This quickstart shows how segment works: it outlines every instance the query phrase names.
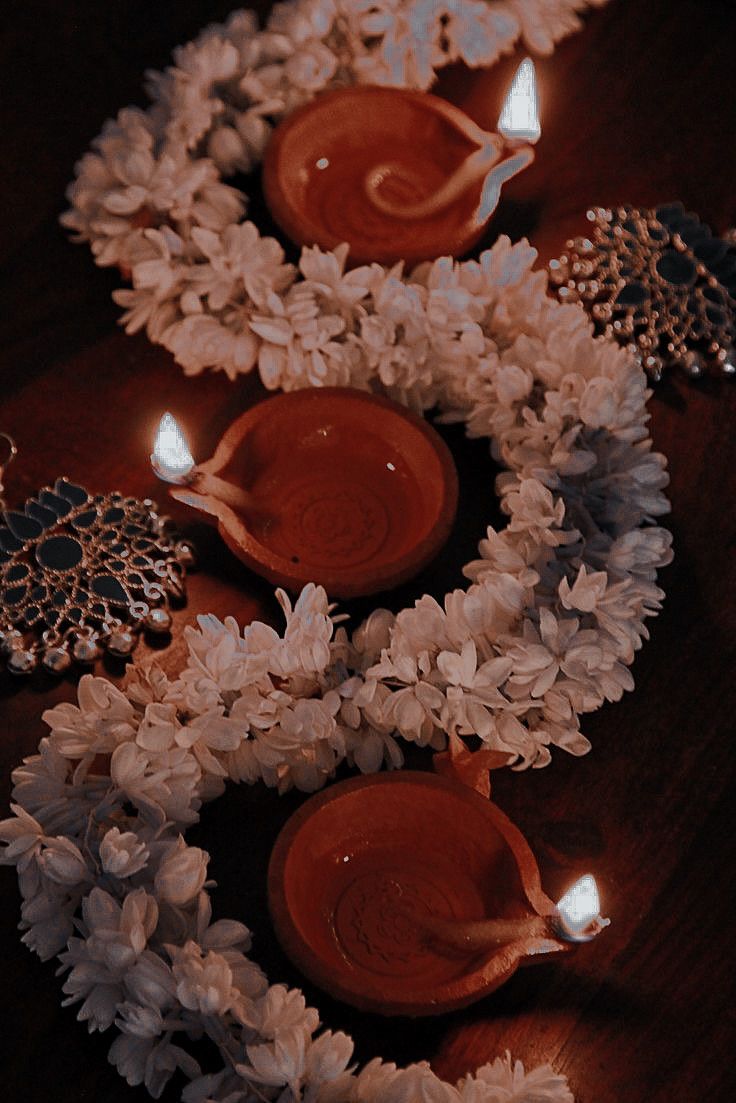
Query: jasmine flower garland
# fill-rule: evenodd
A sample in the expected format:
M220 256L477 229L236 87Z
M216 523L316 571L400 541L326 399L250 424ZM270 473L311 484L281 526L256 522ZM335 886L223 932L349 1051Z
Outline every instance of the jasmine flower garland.
M133 668L122 692L104 678L82 678L78 706L62 704L43 714L51 733L14 774L14 817L0 823L4 862L18 866L24 940L42 958L61 957L65 996L92 1031L118 1027L109 1057L130 1084L143 1084L157 1098L177 1068L186 1075L185 1103L298 1100L316 1103L410 1103L429 1097L441 1103L572 1103L567 1083L546 1065L529 1073L505 1055L452 1086L422 1064L401 1070L378 1059L356 1072L348 1036L323 1030L300 992L272 985L249 957L250 934L240 921L212 920L206 854L182 836L228 779L315 791L344 760L365 772L402 765L401 741L441 748L449 733L480 738L518 767L546 765L553 746L581 755L589 749L578 718L634 686L628 669L663 596L655 572L671 559L670 536L655 520L668 509L664 458L650 450L644 373L624 349L594 337L583 310L547 298L545 273L531 271L535 251L502 238L477 261L437 260L410 275L372 265L344 274L345 250L304 249L297 276L275 242L241 219L245 202L220 176L253 165L277 117L327 84L355 78L425 87L448 59L488 65L522 33L543 49L572 27L581 2L391 2L278 4L264 32L243 12L176 53L174 69L150 76L155 102L150 111L124 110L81 163L66 223L92 244L98 261L130 271L133 289L118 292L130 330L140 328L172 350L189 373L218 365L231 376L255 366L271 389L336 383L381 390L421 411L438 406L444 419L464 422L470 435L489 437L492 456L506 468L495 486L509 523L500 534L490 528L466 574L469 586L394 614L378 609L349 637L321 587L307 586L294 605L279 591L286 630L206 616L186 632L190 657L177 678ZM204 1074L183 1044L206 1033L220 1049L222 1068Z
M225 24L208 26L195 41L174 51L174 66L148 74L149 109L127 108L107 124L77 167L77 177L67 191L72 207L61 219L79 241L88 241L99 265L120 267L133 286L114 293L128 333L145 328L150 339L170 350L188 375L216 367L232 378L257 366L266 387L290 389L306 385L347 384L366 387L377 374L390 393L403 391L415 406L423 401L423 380L445 356L446 319L429 309L421 289L406 288L396 309L391 304L403 282L399 268L387 274L376 264L343 277L344 252L305 251L298 270L285 263L282 247L244 219L248 197L222 180L236 172L248 172L258 164L274 125L288 112L326 88L361 82L427 89L442 66L460 60L473 67L489 66L522 39L532 51L550 53L555 42L581 25L577 14L606 0L293 0L275 4L265 29L259 30L254 12L236 11ZM401 312L416 337L404 360L392 348ZM482 344L470 334L465 351L482 355Z

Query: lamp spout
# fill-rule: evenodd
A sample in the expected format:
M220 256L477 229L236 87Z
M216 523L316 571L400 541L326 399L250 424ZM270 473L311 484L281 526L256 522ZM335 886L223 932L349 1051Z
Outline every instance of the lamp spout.
M417 201L407 202L385 196L382 185L392 177L407 184L406 169L399 164L380 164L366 174L364 184L367 198L376 209L395 218L416 220L435 216L456 201L471 187L483 181L481 200L476 213L476 222L480 225L487 221L498 205L503 184L532 163L534 156L531 146L540 138L541 131L535 67L528 57L519 66L504 101L498 122L498 133L487 132L468 118L462 126L462 133L478 146L435 192ZM513 154L501 162L504 151Z
M487 175L502 154L503 144L496 134L485 134L483 144L466 158L437 191L416 202L406 203L389 199L382 194L380 189L383 182L392 175L401 176L400 166L380 165L369 171L365 178L365 191L372 205L382 212L396 218L420 219L434 216L460 198L467 189Z

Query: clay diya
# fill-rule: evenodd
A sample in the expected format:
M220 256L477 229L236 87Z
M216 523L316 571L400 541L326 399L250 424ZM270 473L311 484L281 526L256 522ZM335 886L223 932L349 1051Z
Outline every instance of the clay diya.
M608 923L597 915L598 903L594 880L586 876L556 906L542 890L536 860L522 835L497 806L454 778L421 772L402 771L341 782L309 800L292 816L277 839L270 862L268 882L269 900L275 931L286 953L309 979L334 996L360 1009L387 1015L423 1016L447 1012L467 1005L496 990L523 963L570 949L574 942L589 939Z
M274 396L246 411L228 428L211 459L197 466L171 414L163 417L151 461L157 475L172 484L172 497L215 518L224 540L239 559L275 584L297 591L309 581L323 584L332 598L374 593L393 587L413 576L437 554L450 533L457 506L457 475L449 450L429 423L386 398L347 388L316 388Z
M351 264L377 262L390 264L402 259L410 264L444 255L462 256L477 243L497 205L503 183L529 165L535 156L530 145L540 137L534 64L527 58L518 69L499 118L499 133L485 132L457 107L431 94L378 86L358 86L328 91L297 110L276 127L264 157L263 186L272 215L287 235L298 244L332 249L344 242L349 243Z

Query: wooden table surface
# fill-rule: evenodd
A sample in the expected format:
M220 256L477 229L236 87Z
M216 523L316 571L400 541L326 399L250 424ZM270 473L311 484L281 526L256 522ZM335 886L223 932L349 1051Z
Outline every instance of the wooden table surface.
M554 898L577 874L594 868L613 926L572 960L520 971L500 992L464 1012L424 1021L397 1023L349 1011L306 986L328 1025L352 1031L361 1062L377 1054L399 1062L428 1058L439 1073L452 1080L508 1048L529 1066L545 1060L567 1075L578 1103L718 1103L733 1100L733 1003L727 991L733 959L733 821L729 803L734 725L736 383L714 379L694 385L678 377L660 386L650 404L654 442L669 458L676 562L662 574L667 603L634 667L636 691L584 720L594 750L581 760L558 753L546 770L496 775L495 798L527 835L540 861L545 887ZM195 426L194 453L208 456L226 424L261 393L253 378L231 383L217 373L186 380L168 353L119 331L110 294L118 279L93 265L88 249L69 245L57 223L72 165L107 118L126 103L145 103L140 83L144 68L165 66L171 49L229 8L222 0L108 4L87 0L29 0L6 15L0 47L3 124L0 361L0 426L17 439L21 455L7 474L8 497L17 503L62 472L92 488L163 497L147 463L151 432L163 408L172 408ZM492 229L530 237L545 260L561 252L566 236L584 232L587 206L622 202L649 205L679 197L718 232L736 223L736 6L728 0L613 0L540 66L545 128L535 166L509 186ZM71 1009L60 1009L60 981L17 940L19 902L12 870L1 870L2 1023L0 1078L8 1099L131 1103L148 1098L142 1089L129 1089L105 1060L111 1037L89 1037ZM271 841L300 798L233 786L193 833L213 855L215 913L241 918L255 929L255 951L274 981L302 982L275 944L265 913L264 874ZM278 621L271 589L233 559L210 529L173 510L200 545L202 569L190 579L188 606L176 615L174 641L159 657L172 670L183 658L182 627L202 611ZM416 583L391 597L399 607L427 588L438 595L460 583L459 570L488 522L498 516L483 447L452 437L463 484L463 523L448 553ZM75 695L74 679L16 681L0 675L0 795L6 807L12 768L37 748L43 709ZM455 76L451 94L489 125L518 54L487 75ZM367 606L352 602L347 609L359 617Z

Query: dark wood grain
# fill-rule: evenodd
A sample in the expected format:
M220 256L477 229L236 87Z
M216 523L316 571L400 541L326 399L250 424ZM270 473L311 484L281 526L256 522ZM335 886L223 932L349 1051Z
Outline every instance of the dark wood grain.
M734 1099L732 970L734 837L732 803L736 646L735 528L736 386L717 379L692 385L675 378L660 387L650 404L655 445L669 457L676 560L662 575L668 601L635 665L636 691L584 720L594 751L581 761L558 754L548 769L496 777L495 798L527 835L539 858L546 889L554 898L576 874L594 868L613 926L571 961L522 970L500 991L470 1010L432 1020L400 1024L349 1011L306 986L328 1025L353 1032L361 1061L377 1054L402 1062L428 1057L440 1074L453 1079L507 1049L530 1065L547 1060L567 1075L579 1103L725 1103ZM162 497L147 461L152 428L163 408L173 408L192 424L195 454L208 456L224 427L261 392L253 379L231 384L214 374L187 381L167 353L119 332L110 293L116 278L94 267L87 249L70 246L56 223L73 164L107 117L128 102L142 102L143 69L166 64L171 48L230 7L219 0L102 4L87 0L32 0L6 13L0 47L4 113L0 255L0 426L15 436L22 452L7 481L16 502L62 472L92 487ZM534 167L509 185L492 231L529 235L544 260L561 252L566 237L584 231L587 206L621 202L648 204L680 198L718 231L736 223L736 69L736 6L726 0L614 0L540 65L545 127ZM125 1085L106 1061L109 1038L88 1037L71 1010L59 1008L59 981L17 939L18 898L12 871L2 869L0 919L3 976L0 1080L9 1099L135 1101L148 1096ZM216 913L242 918L254 928L256 952L274 980L303 983L276 945L264 910L264 875L271 841L301 798L233 787L192 834L213 854ZM176 614L174 643L159 656L172 671L183 658L182 627L202 611L278 621L270 588L240 567L210 530L172 508L201 546L202 569L190 580L188 606ZM460 583L459 569L497 507L487 501L493 473L481 447L452 436L464 487L462 521L449 551L416 584L390 596L397 607L427 588L438 595ZM37 747L43 709L74 696L74 679L55 683L40 674L27 684L0 677L0 798L6 807L12 768ZM485 124L492 124L517 55L487 74L452 73L440 86ZM348 611L362 616L367 604L353 603Z

